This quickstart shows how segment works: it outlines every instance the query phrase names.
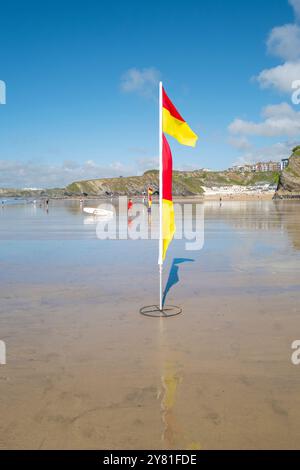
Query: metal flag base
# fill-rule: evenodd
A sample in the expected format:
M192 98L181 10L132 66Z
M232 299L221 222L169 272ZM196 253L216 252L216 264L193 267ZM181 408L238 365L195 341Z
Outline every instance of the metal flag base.
M176 316L182 313L182 309L180 307L176 306L172 306L168 305L164 306L163 307L161 311L158 305L153 305L151 306L146 306L141 308L140 310L140 314L150 317L159 318L159 317L166 318Z

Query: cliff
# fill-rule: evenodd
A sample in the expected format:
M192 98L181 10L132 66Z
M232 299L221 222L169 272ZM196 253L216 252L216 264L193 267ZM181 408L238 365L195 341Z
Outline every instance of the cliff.
M61 188L45 189L36 190L34 189L26 189L4 188L0 188L0 198L10 197L21 198L39 198L43 197L56 198L60 198L68 195L65 190Z
M294 148L292 156L289 159L289 163L280 176L277 192L275 197L279 198L300 197L300 145L299 147Z
M279 174L271 172L243 173L229 171L217 172L210 172L199 170L194 171L173 171L173 192L174 196L198 196L203 194L203 187L215 187L235 185L248 186L259 184L278 184ZM80 194L104 196L109 194L118 195L139 195L150 186L157 190L159 186L159 175L157 170L146 171L142 176L99 179L82 181L75 182L66 187L66 191L70 194L78 195Z

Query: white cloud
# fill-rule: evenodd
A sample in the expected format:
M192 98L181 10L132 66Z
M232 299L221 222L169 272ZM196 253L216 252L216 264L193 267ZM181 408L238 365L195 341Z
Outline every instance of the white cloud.
M273 88L281 92L292 94L292 82L300 79L300 27L297 23L297 20L300 20L300 0L289 0L290 5L293 7L296 19L294 23L280 26L273 28L270 33L267 40L267 48L268 52L283 59L284 63L272 68L262 70L255 78L258 81L262 88Z
M290 5L293 7L296 18L300 19L300 0L289 0Z
M243 153L234 164L258 163L256 162L260 161L279 161L283 158L288 158L291 154L293 148L298 144L293 141L287 141L285 142L279 142L272 145L259 148L255 148L253 147L251 151Z
M300 61L296 62L287 62L282 65L269 69L265 69L258 75L257 79L260 84L262 88L272 87L282 92L292 93L292 85L293 81L300 79Z
M249 150L252 146L252 145L247 138L243 136L239 137L236 137L230 136L228 140L228 143L232 146L239 150L244 150L242 151Z
M300 114L296 112L293 109L288 103L284 102L279 104L273 105L269 105L263 108L262 112L262 116L266 117L267 118L279 118L283 116L286 116L292 118L296 117Z
M27 162L0 160L0 187L10 187L15 188L34 187L45 188L60 187L64 187L72 182L85 179L92 179L108 177L128 176L134 174L139 174L147 169L153 168L152 163L154 162L137 160L133 161L131 166L125 165L119 162L114 162L107 166L100 165L91 160L85 162L81 164L71 161L65 161L64 163L55 165L51 164L37 164L33 162Z
M127 169L121 162L115 162L110 165L110 169L121 174L124 172L126 173Z
M265 119L262 121L257 123L252 121L247 121L240 119L235 119L229 126L229 130L232 134L245 136L247 135L268 137L285 136L300 136L300 112L295 111L286 103L280 103L282 104L266 106L263 110L262 115Z
M63 188L72 182L89 179L106 178L110 178L122 176L140 175L146 171L158 168L158 157L156 158L137 158L131 161L131 164L126 166L122 163L117 161L113 162L106 166L100 165L92 160L88 160L82 163L79 163L72 160L67 160L60 164L55 165L51 164L40 164L34 161L27 162L0 160L0 188Z
M291 61L299 59L300 55L300 27L295 24L288 24L273 28L268 38L267 42L267 46L268 52L285 60Z
M228 127L231 135L228 141L231 145L239 150L242 154L239 162L255 162L259 160L279 160L290 155L292 149L298 142L281 142L261 148L251 146L246 137L255 136L270 138L279 137L300 137L300 112L295 111L288 103L281 103L281 104L266 106L262 111L262 118L259 122L245 120L237 118ZM255 78L262 88L272 88L280 92L289 93L291 97L295 90L291 87L294 81L300 80L300 27L297 22L300 18L300 0L289 0L290 5L293 7L296 19L293 24L287 24L273 28L270 33L267 40L267 47L268 53L275 55L282 59L285 62L272 68L262 70Z
M151 67L142 69L132 68L126 71L121 78L121 90L126 93L137 93L141 95L146 97L150 97L154 95L160 79L160 73L155 67Z
M138 171L143 173L144 172L148 170L158 169L159 167L159 158L157 157L150 158L142 157L143 158L138 158L136 161Z

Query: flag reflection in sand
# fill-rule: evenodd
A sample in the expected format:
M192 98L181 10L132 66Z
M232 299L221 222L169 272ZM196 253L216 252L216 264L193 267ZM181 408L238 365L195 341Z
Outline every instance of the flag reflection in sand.
M184 448L190 450L201 450L201 444L196 441L189 442L186 437L185 430L181 425L176 412L176 404L177 396L180 392L180 387L183 383L183 366L177 358L172 357L172 350L168 347L167 340L167 324L163 318L160 317L158 326L159 330L159 366L161 369L161 382L157 397L160 401L162 425L163 425L161 438L163 448L170 449L179 448L184 441Z

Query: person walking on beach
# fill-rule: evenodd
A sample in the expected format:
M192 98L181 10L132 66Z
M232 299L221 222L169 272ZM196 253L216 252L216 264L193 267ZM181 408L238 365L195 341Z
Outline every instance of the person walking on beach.
M48 215L49 211L49 199L47 198L44 202L44 209Z
M129 199L128 204L128 212L132 209L133 205L132 199Z

